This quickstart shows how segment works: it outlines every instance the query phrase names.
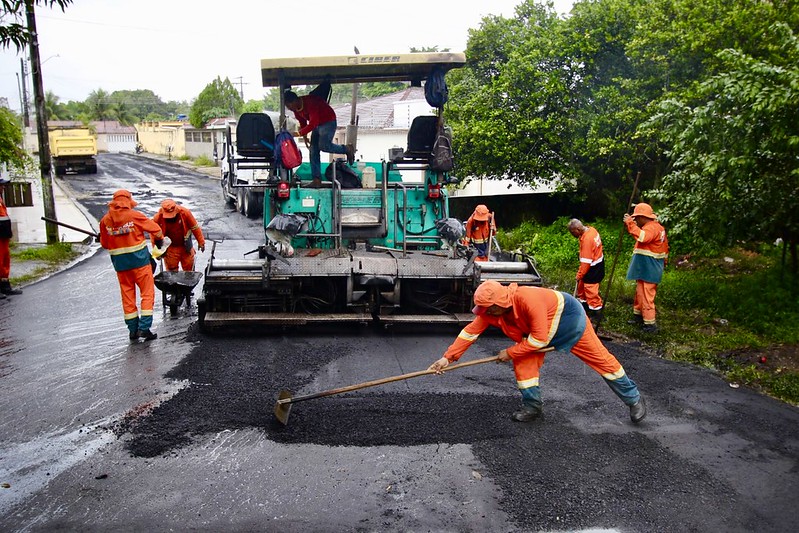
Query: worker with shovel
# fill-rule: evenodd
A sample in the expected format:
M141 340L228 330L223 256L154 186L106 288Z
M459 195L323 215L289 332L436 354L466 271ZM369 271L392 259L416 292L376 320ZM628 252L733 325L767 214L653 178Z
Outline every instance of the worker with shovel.
M658 285L662 278L666 261L669 253L669 245L665 229L658 221L657 217L650 205L645 203L637 203L632 215L625 214L623 220L628 233L636 240L626 278L637 282L633 306L633 318L631 322L642 326L642 330L646 333L657 333L655 301Z
M157 334L151 331L152 326L155 289L151 255L145 239L145 231L154 236L156 245L160 248L163 244L164 235L159 226L142 212L133 209L137 204L128 190L120 189L115 192L109 206L109 211L100 221L99 241L102 247L108 250L119 282L125 322L129 330L130 341L137 342L139 338L148 341L157 338ZM141 297L141 311L137 306L137 286Z
M499 361L513 361L517 384L522 396L522 408L512 414L512 419L521 422L531 422L541 415L543 407L539 386L539 372L544 362L544 352L552 349L571 352L602 376L611 389L629 408L632 422L638 424L646 415L645 403L636 385L626 374L620 363L600 342L577 299L568 294L541 287L518 286L515 282L505 286L493 280L486 280L478 287L474 295L476 318L463 329L441 358L434 362L428 369L440 373L451 363L457 361L489 326L499 327L516 344L496 354Z
M477 251L477 255L474 261L483 262L490 260L490 240L496 231L495 221L493 215L485 205L479 204L476 208L465 224L466 233L465 237L467 241L474 245Z
M597 230L590 226L586 226L578 219L574 218L569 221L567 227L570 233L579 240L579 267L576 274L576 297L584 307L595 329L600 319L603 307L603 302L599 292L600 283L604 278L605 273L603 247L601 238Z

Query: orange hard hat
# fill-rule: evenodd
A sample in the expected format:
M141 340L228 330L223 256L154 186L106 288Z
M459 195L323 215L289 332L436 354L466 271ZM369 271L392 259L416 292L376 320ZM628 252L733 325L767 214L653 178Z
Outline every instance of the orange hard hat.
M167 199L162 202L161 206L161 210L163 214L164 218L170 219L176 217L178 213L177 204L173 199Z
M113 193L112 200L109 204L109 206L114 205L120 207L133 208L138 204L132 198L132 194L127 190L123 189L119 189Z
M472 216L474 220L479 221L487 221L489 218L489 211L486 205L481 204L476 207Z
M652 219L658 219L654 212L652 208L649 204L643 203L639 203L635 205L634 210L632 214L633 217L637 216L641 216Z

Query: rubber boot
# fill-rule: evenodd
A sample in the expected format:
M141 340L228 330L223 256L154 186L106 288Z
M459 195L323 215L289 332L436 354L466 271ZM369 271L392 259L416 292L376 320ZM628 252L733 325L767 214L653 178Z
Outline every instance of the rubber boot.
M0 281L0 293L1 293L7 296L14 295L20 295L24 291L17 289L13 289L11 285L9 280Z
M645 333L653 334L658 332L658 326L654 323L650 324L643 324L641 330Z
M594 329L596 330L598 326L602 319L602 309L594 310L589 309L588 313L588 317Z
M144 330L139 330L138 334L139 338L141 338L145 341L149 341L153 340L157 338L157 334L152 332L148 329Z
M634 314L632 319L629 319L627 322L628 324L633 325L643 326L643 316L638 314Z
M527 422L531 422L535 420L540 417L542 413L542 409L525 405L519 410L514 412L511 417L514 421L526 423Z
M631 421L635 424L640 423L646 416L647 412L645 402L643 397L641 396L639 400L634 404L630 406L630 415Z
M522 395L523 408L515 412L510 416L514 421L521 422L531 422L541 416L543 409L543 404L540 395L540 390L538 386L534 386L523 389L519 389Z

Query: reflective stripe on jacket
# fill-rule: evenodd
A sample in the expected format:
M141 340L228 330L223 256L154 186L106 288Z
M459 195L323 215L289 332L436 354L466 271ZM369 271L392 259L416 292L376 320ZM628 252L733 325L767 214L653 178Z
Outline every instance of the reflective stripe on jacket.
M627 230L636 240L630 264L626 276L627 280L640 280L652 283L660 283L669 249L668 240L665 230L661 224L654 220L650 219L640 228L633 222L627 224Z
M107 214L100 220L100 242L104 249L108 249L115 271L125 271L144 266L150 263L151 255L145 239L145 232L152 234L158 239L163 239L163 234L159 226L152 220L142 213L133 209L110 206Z
M586 316L579 301L568 294L544 288L524 286L517 289L512 299L513 309L501 316L477 315L471 323L466 325L444 354L449 361L456 361L489 326L499 327L507 337L517 343L506 351L514 358L538 352L543 347L552 346L558 350L569 351L583 335L586 324Z

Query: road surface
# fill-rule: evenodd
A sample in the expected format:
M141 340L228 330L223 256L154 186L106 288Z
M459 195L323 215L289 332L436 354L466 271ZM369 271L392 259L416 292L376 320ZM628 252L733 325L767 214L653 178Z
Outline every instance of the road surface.
M712 371L663 360L638 344L607 343L648 399L649 417L639 426L631 425L627 410L596 374L570 354L550 353L541 375L546 415L532 424L517 424L508 417L520 402L512 371L507 365L486 364L293 405L287 427L277 425L271 413L279 390L286 388L299 395L423 369L444 351L458 331L421 328L414 331L359 329L258 331L247 334L206 336L196 329L196 308L173 317L157 304L155 326L160 337L151 343L128 343L117 284L107 253L102 250L73 268L26 288L24 295L0 304L0 531L354 531L517 532L540 531L745 531L778 532L799 531L799 410L743 387L734 388ZM219 241L261 238L261 226L224 206L216 179L131 155L101 154L97 176L68 176L65 181L86 210L99 220L114 189L128 187L142 210L152 216L163 198L172 197L191 207L209 237ZM465 356L466 360L492 355L509 343L499 336L483 336ZM198 267L206 265L207 255L199 254Z

